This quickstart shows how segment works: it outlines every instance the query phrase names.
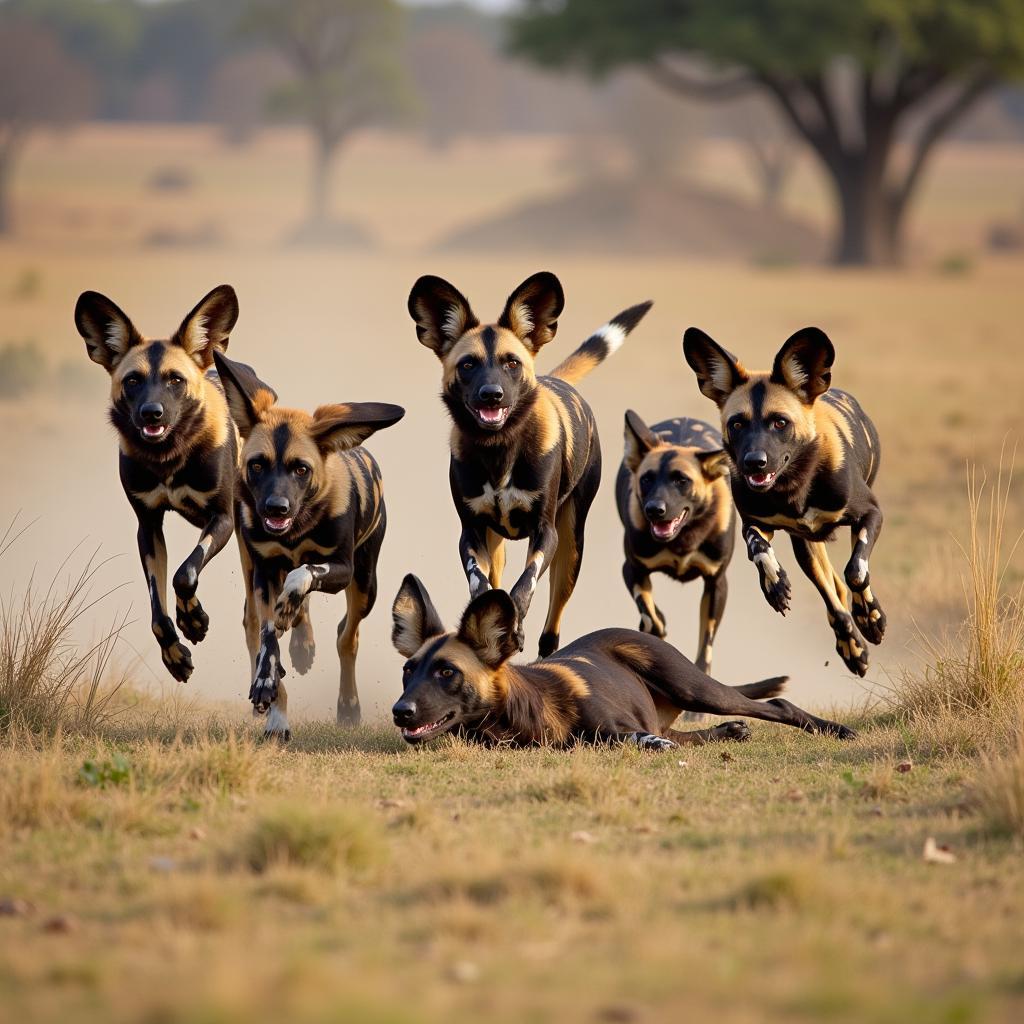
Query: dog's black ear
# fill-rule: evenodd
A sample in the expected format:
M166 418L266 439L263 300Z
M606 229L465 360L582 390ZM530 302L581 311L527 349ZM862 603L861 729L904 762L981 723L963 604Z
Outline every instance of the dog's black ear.
M513 332L534 353L553 339L557 330L557 321L564 307L564 292L558 279L553 273L544 271L534 274L516 288L507 300L498 325Z
M440 359L466 332L480 324L466 298L450 283L439 277L428 275L419 278L414 285L408 299L408 310L416 325L417 336L422 344L432 350Z
M748 373L735 357L697 327L689 327L684 334L683 350L686 361L695 372L701 392L721 408L734 390L749 379Z
M831 387L831 368L834 362L835 352L832 342L822 330L816 327L807 327L792 335L781 348L774 361L771 380L785 386L795 393L804 403L810 405Z
M624 440L624 461L627 468L632 472L636 470L647 454L661 443L660 439L654 434L635 411L627 410L625 417Z
M109 371L113 370L131 347L140 343L144 340L128 317L112 300L94 290L81 293L76 305L74 317L77 330L85 341L89 358Z
M375 432L395 424L405 415L405 409L396 405L371 402L327 405L317 408L313 415L311 434L321 450L345 451L361 444Z
M509 594L502 590L489 590L475 598L465 609L456 638L470 647L487 667L495 670L519 650L515 633L519 615Z
M731 470L731 461L724 449L697 452L696 457L706 478L711 480L721 477L728 476Z
M392 614L393 621L392 642L400 654L407 658L412 656L428 638L445 633L442 622L422 582L413 574L406 575L393 603Z
M214 347L212 354L218 375L224 390L229 411L242 437L246 439L263 414L274 405L277 399L277 393L258 377L252 367L228 358L218 349Z
M204 370L212 365L215 351L226 351L230 333L237 321L239 310L236 293L230 285L221 285L208 292L185 318L171 340L180 345L193 360Z

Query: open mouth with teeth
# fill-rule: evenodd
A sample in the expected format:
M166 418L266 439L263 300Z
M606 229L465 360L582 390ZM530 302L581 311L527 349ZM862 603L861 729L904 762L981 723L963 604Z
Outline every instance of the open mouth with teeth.
M419 742L429 738L443 731L449 725L456 715L456 711L450 711L440 719L434 722L410 728L405 727L401 728L402 737L408 742Z
M684 509L678 516L671 520L664 521L650 522L650 530L653 537L657 540L664 542L674 539L679 532L683 524L689 516L689 509Z
M277 534L284 533L291 528L294 521L294 517L285 517L265 516L263 521L266 528L269 532Z
M147 424L141 427L141 434L146 440L153 441L160 440L166 436L168 429L167 424Z
M745 478L749 487L755 490L766 490L772 486L777 476L777 472L767 471L762 472L746 474Z
M473 408L474 415L482 426L493 429L497 429L504 425L511 410L507 407L483 406Z

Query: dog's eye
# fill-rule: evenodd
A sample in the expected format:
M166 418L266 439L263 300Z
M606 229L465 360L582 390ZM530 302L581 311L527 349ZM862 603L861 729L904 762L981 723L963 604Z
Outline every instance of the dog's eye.
M168 383L173 386L179 386L185 383L185 378L178 374L171 374L167 379Z
M682 490L685 490L690 484L690 479L681 473L676 472L671 475L672 482Z
M776 417L771 421L771 425L774 430L779 431L784 430L788 425L789 421L783 417Z
M470 359L462 360L459 369L465 372L470 372L475 368L476 364L474 360Z
M299 478L304 478L310 473L310 466L300 463L295 465L293 472Z
M736 433L742 430L744 426L744 420L740 418L735 418L730 422L729 427L730 431Z
M454 671L451 667L446 667L438 670L437 675L441 678L446 680L451 679L454 675Z
M142 382L141 377L133 374L124 379L123 386L126 391L135 390Z
M513 358L509 358L506 362L506 367L510 370L517 369L520 365L520 360Z
M640 483L642 487L648 487L652 485L656 476L651 470L643 474L640 478Z
M264 467L262 463L258 461L254 461L249 464L249 473L255 476L263 472Z

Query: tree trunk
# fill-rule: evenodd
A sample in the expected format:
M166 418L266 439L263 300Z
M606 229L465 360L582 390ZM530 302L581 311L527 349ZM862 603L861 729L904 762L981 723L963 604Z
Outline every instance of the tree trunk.
M319 137L316 142L312 175L309 217L308 221L311 226L319 228L328 224L330 219L329 201L330 197L330 179L336 145L325 139Z
M873 265L895 265L901 261L903 253L902 218L893 203L885 185L876 175L868 172L860 159L851 159L848 166L837 172L825 168L832 177L838 200L839 222L833 257L835 263L844 266Z

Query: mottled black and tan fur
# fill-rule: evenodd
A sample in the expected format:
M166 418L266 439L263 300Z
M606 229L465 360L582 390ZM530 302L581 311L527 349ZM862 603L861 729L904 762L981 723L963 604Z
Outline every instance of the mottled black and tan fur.
M434 351L442 363L442 397L452 418L450 485L461 524L460 557L473 596L500 585L505 560L504 540L526 539L529 543L526 566L509 593L520 616L516 634L522 646L523 624L540 576L551 569L549 608L538 648L542 657L557 649L562 615L574 589L582 561L586 519L600 482L601 453L594 415L573 385L618 347L651 306L646 302L620 314L595 333L549 375L537 377L534 364L538 351L554 337L565 300L561 286L554 274L543 272L531 276L511 294L497 323L481 325L463 294L440 277L421 277L413 288L407 304L422 344Z
M697 376L701 391L720 408L725 447L733 461L732 488L748 553L758 569L762 591L771 606L784 614L789 607L791 587L786 573L778 563L770 541L778 528L789 534L798 564L817 588L825 604L840 656L851 671L863 677L869 664L865 641L880 644L887 620L872 590L868 562L882 526L882 511L872 489L881 462L878 432L853 395L831 388L834 347L826 335L818 328L806 328L793 335L777 354L771 371L751 372L703 332L691 327L684 336L684 355ZM825 544L842 525L851 528L852 551L842 576L833 568Z
M654 602L651 574L659 571L682 583L701 578L703 582L696 666L704 672L711 672L714 639L723 617L727 598L726 570L733 554L735 539L735 511L729 488L730 460L722 448L722 437L710 424L683 416L649 426L631 409L625 415L624 456L616 481L616 504L624 529L623 579L641 614L640 631L664 638L667 630L665 616Z
M357 725L361 717L355 673L360 621L373 609L377 590L376 564L387 525L380 468L362 444L373 433L399 421L405 413L399 406L377 403L323 405L313 413L276 406L276 396L247 369L217 354L217 363L232 416L243 439L239 472L237 516L244 554L243 567L252 584L246 605L245 626L252 671L250 697L258 713L268 712L266 734L288 739L287 700L278 640L285 631L292 630L289 648L292 664L301 675L311 667L315 648L307 601L311 592L346 593L346 613L337 631L340 680L337 713L338 724Z
M457 729L469 740L489 744L566 746L578 742L627 742L649 749L669 749L679 744L697 744L726 739L746 739L750 733L743 722L729 722L709 730L677 731L669 728L681 711L757 718L846 739L855 734L842 725L814 717L782 699L759 702L780 692L787 681L782 677L738 687L724 686L703 672L665 641L648 634L625 629L607 629L587 634L543 660L522 666L507 663L517 650L518 611L507 592L491 589L471 600L456 631L447 633L422 583L411 574L406 577L393 605L393 643L406 660L403 672L403 694L391 710L405 740L413 745Z
M150 597L152 625L166 667L174 678L185 683L194 670L190 652L180 639L166 605L167 552L163 532L164 513L173 510L202 531L197 545L173 575L177 624L186 639L196 644L205 638L210 622L196 595L200 573L231 537L238 440L213 363L214 352L225 350L239 311L234 289L222 284L202 299L168 340L146 340L116 303L94 291L82 293L75 308L75 323L86 344L89 357L109 371L111 386L109 415L119 437L119 468L121 483L138 521L138 545Z

